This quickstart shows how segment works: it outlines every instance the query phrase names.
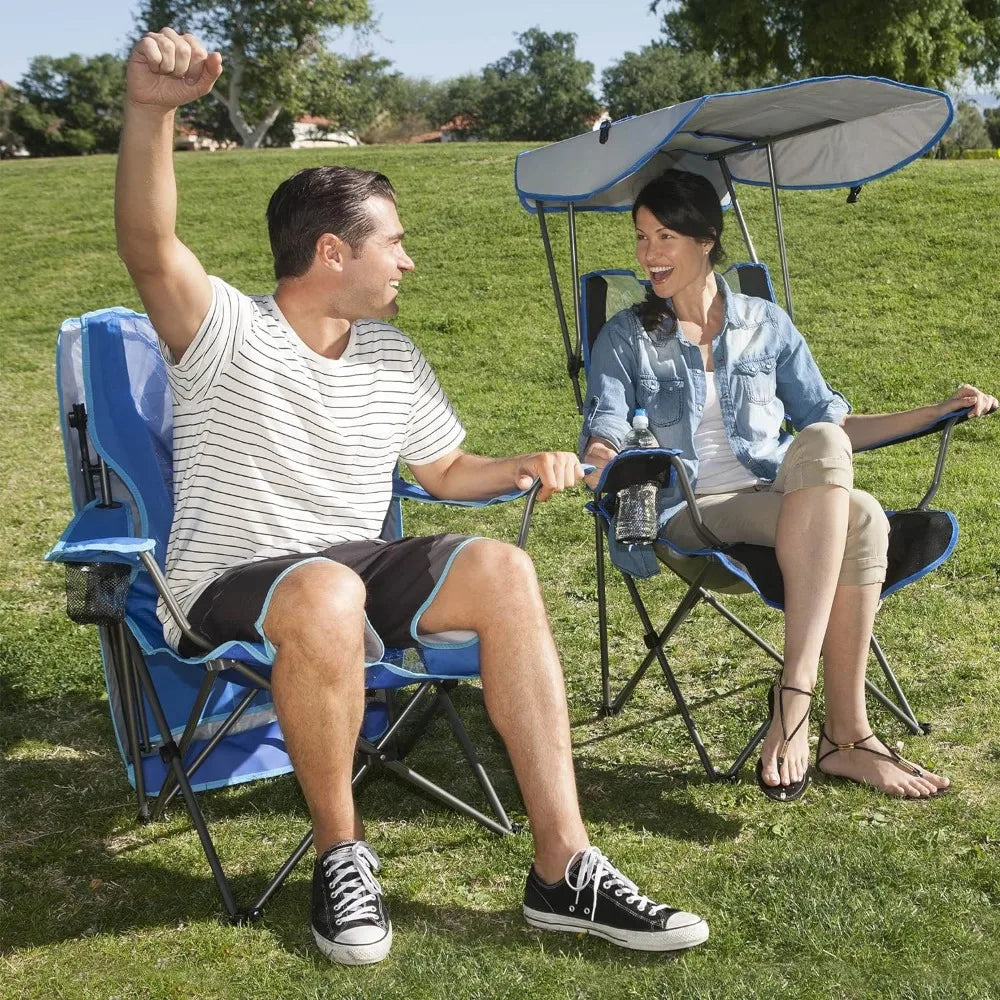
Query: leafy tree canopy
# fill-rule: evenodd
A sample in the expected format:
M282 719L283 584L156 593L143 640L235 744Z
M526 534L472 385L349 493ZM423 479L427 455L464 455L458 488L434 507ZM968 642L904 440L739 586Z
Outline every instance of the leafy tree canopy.
M46 56L34 57L18 86L22 99L11 110L11 124L32 156L67 155L116 151L122 126L122 109L125 87L124 60L109 54L87 58L77 55L57 58Z
M1000 107L986 109L983 113L984 123L987 130L990 145L995 148L1000 148Z
M637 52L628 52L617 62L610 65L602 75L602 92L604 102L613 119L640 114L696 98L702 95L729 89L741 89L743 81L728 80L719 63L708 54L696 51L682 52L677 47L662 43L653 43Z
M368 26L372 18L368 0L141 0L136 20L140 31L157 30L166 25L195 34L206 46L219 49L223 56L224 72L211 95L226 108L232 126L243 145L254 148L260 145L283 109L293 117L306 113L326 116L343 125L357 107L347 107L341 113L341 101L357 76L365 77L371 68L371 57L350 61L334 55L325 48L330 34L339 28Z
M551 141L568 137L583 130L599 109L590 89L594 68L592 63L576 59L575 53L576 34L562 32L548 34L535 27L518 36L519 47L483 70L480 89L466 83L468 107L460 110L475 119L478 133L487 139L504 140Z
M772 83L808 76L847 73L883 76L923 86L942 87L968 69L981 83L995 80L1000 64L1000 0L839 0L835 4L827 0L675 0L671 3L653 0L652 8L664 7L664 36L684 51L698 51L715 55L728 73Z

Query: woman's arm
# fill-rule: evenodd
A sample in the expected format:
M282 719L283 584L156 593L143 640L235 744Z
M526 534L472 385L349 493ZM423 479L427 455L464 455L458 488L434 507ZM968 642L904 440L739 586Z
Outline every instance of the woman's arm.
M608 442L598 437L591 437L586 444L582 460L584 464L589 464L595 466L595 471L584 477L587 484L591 489L596 489L604 468L619 452Z
M940 403L894 413L875 415L848 414L840 424L847 434L854 450L859 450L881 442L904 436L927 427L948 414L970 408L969 417L978 417L998 408L998 399L969 384L962 384L951 397Z

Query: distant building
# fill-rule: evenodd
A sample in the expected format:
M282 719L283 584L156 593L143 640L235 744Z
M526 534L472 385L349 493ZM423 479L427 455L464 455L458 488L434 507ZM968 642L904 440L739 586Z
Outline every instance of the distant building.
M205 131L182 126L175 132L174 143L174 149L180 151L186 150L193 151L214 150L233 148L237 144L230 141L219 141Z
M480 141L480 136L475 133L475 123L470 116L462 114L455 117L440 127L440 142L464 141L468 142Z
M293 138L289 148L320 148L338 146L360 146L359 136L348 130L338 130L330 119L316 116L304 116L293 122Z

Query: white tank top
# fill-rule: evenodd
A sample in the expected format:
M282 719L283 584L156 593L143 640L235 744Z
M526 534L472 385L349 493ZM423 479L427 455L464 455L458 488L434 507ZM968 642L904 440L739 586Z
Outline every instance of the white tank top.
M699 462L698 475L694 487L696 495L714 494L733 492L756 485L761 481L736 458L726 434L713 372L706 372L706 398L702 418L694 433L694 445Z

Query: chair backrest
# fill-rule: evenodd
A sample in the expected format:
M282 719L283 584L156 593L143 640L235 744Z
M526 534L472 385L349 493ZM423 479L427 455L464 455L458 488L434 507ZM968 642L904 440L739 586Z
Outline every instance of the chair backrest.
M173 512L172 491L172 400L156 335L147 317L117 306L68 320L61 327L57 344L57 381L62 430L73 506L78 511L100 492L97 476L86 465L82 447L105 464L111 500L127 509L131 533L155 539L157 563L164 566ZM169 727L176 732L185 726L205 672L179 657L167 646L156 612L158 593L148 573L140 567L133 572L126 607L126 623L150 669ZM114 727L124 756L124 712L121 687L121 653L101 630L101 647ZM202 717L196 738L208 738L247 691L244 685L217 680ZM241 772L228 774L206 768L206 780L217 786L290 769L282 749L281 760L258 758L259 768L249 765L247 752L232 758ZM269 694L263 690L232 735L247 741L246 730L268 725L274 716ZM147 703L145 717L151 743L156 744L162 737ZM84 445L75 426L81 403L86 409ZM156 780L147 781L149 788L156 789Z
M609 269L589 272L580 277L581 328L584 368L589 371L591 351L598 335L607 320L623 309L631 307L644 299L650 286L649 282L638 278L633 270ZM722 275L731 289L744 294L776 301L768 270L762 261L732 264Z

